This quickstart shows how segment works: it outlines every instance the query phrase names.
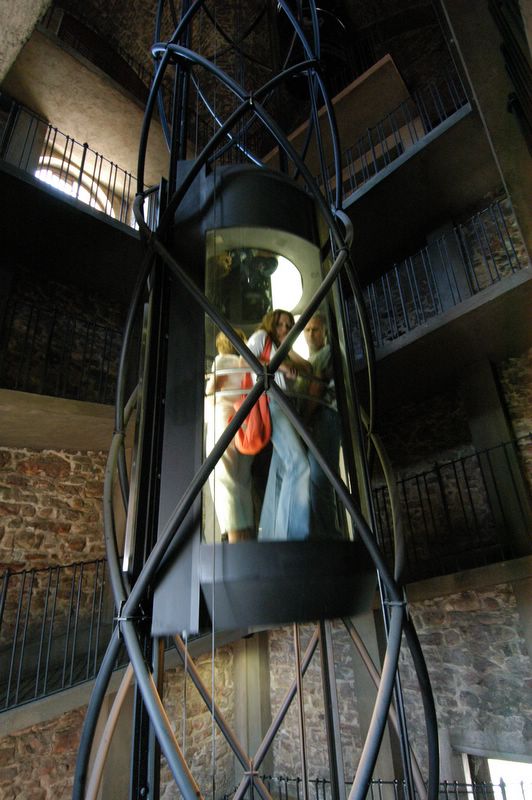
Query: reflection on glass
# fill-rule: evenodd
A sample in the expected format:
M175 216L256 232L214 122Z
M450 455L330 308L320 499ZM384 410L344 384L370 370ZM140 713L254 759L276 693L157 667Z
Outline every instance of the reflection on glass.
M239 454L232 440L208 479L219 529L230 542L234 542L252 538L254 527L251 478L252 457ZM234 413L233 403L242 393L241 385L243 376L246 371L241 364L241 360L226 335L221 332L216 337L217 353L207 380L205 392L206 454L210 453ZM242 330L237 329L238 334L244 342L246 338Z
M344 536L345 524L334 492L313 454L308 449L277 401L270 395L269 407L272 424L272 443L257 456L241 455L232 441L211 477L205 499L205 530L208 537L236 542L251 538L268 540L340 538ZM290 248L304 260L295 262L280 253L262 246L254 248L250 231L233 229L209 232L207 243L206 289L208 297L234 327L260 361L267 339L272 339L271 357L294 324L293 309L298 310L315 288L320 272L318 250L293 239ZM338 473L340 466L340 428L326 313L317 313L307 324L301 341L278 369L274 380L290 399L332 469ZM208 354L205 411L206 433L206 454L210 453L235 411L234 404L243 393L243 379L246 374L246 362L238 356L228 339L207 320L206 325ZM253 235L263 246L264 231L253 229Z

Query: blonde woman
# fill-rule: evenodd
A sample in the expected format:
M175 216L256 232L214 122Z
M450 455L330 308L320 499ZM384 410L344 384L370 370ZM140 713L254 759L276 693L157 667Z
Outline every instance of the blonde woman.
M209 481L217 519L222 534L226 534L230 543L254 538L254 529L251 478L251 467L254 457L241 454L236 450L233 439L209 477ZM226 427L229 419L234 413L233 403L240 396L243 371L240 358L226 335L220 332L216 338L217 355L213 363L211 372L205 391L207 398L205 414L206 426L206 455L210 453ZM246 339L243 330L235 329L238 335L245 343Z

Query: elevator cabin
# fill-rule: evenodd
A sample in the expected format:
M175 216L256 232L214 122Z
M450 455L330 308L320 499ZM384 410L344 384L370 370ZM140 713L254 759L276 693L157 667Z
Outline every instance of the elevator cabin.
M311 302L322 326L330 371L309 391L310 380L302 374L282 384L290 408L313 439L328 442L327 464L349 486L356 486L356 432L350 422L357 418L351 402L348 342L343 334L342 300L336 284L317 303L315 299L332 261L327 231L312 197L283 174L247 166L232 166L200 171L176 214L169 247L176 261L212 305L213 316L192 299L185 282L161 269L152 281L145 318L140 381L141 390L132 484L127 526L124 570L134 571L134 552L139 550L139 499L147 482L157 495L156 530L159 538L208 455L214 453L227 426L232 404L251 390L258 370L245 344L271 310L282 309L297 319ZM289 420L288 424L309 461L308 532L295 539L277 524L264 531L262 521L276 513L284 481L290 480L291 471L274 441L253 457L236 452L233 437L179 527L175 543L166 556L154 591L152 635L196 634L205 629L242 631L275 625L351 615L370 606L375 588L375 574L367 553L323 471ZM227 535L227 504L247 507L245 541ZM160 470L141 473L146 449L159 448ZM290 345L305 361L311 356L303 334ZM151 444L146 445L147 420L150 402L156 407ZM229 325L240 343L240 351L219 325ZM318 475L321 493L312 495L312 478ZM154 384L160 386L159 396L148 398ZM153 375L156 363L161 374Z

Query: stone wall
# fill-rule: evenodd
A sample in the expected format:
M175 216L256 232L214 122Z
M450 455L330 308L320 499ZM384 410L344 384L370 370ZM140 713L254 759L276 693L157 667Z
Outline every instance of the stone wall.
M0 739L0 797L4 800L70 800L71 796L76 758L84 713L84 709L78 709L64 714L57 718L32 726Z
M465 408L456 386L448 389L420 402L412 401L379 417L378 430L392 462L398 473L411 475L433 467L437 461L447 461L472 453L473 447Z
M183 727L185 731L185 745L184 750L190 769L204 796L212 796L212 767L214 762L216 791L215 796L219 798L234 787L233 754L217 727L213 747L213 727L211 714L189 678L184 682L183 668L178 667L165 672L164 702L179 744L183 747ZM234 729L234 698L233 651L229 646L217 650L215 655L214 692L215 701L230 726ZM161 780L161 800L172 800L180 796L169 770L163 761ZM195 660L201 677L208 690L212 692L212 660L208 653Z
M354 668L354 648L342 624L334 622L333 643L343 751L346 775L351 776L357 765L362 743L359 729ZM303 680L304 710L309 778L329 778L329 771L319 649L319 644ZM272 716L276 714L278 708L296 675L293 644L293 628L281 628L270 632L270 688ZM274 775L302 776L298 714L295 699L273 744ZM301 646L303 652L314 630L314 626L302 626L301 631Z
M9 296L6 300L5 317L0 319L0 386L6 388L96 402L113 403L125 310L120 304L73 286L69 286L53 281L44 281L33 273L17 268L10 280Z
M532 745L532 707L531 658L527 651L512 587L508 584L500 584L490 588L470 590L410 604L410 609L427 663L434 691L439 727L450 732L452 742L476 741L478 747L493 751L521 754L530 753ZM409 723L409 728L415 750L422 764L426 764L424 730L417 686L409 656L402 654L401 676ZM442 779L454 779L455 775L442 775Z
M504 396L508 415L514 435L518 440L518 445L522 463L529 487L532 493L532 421L532 348L521 356L510 358L498 365L497 372L501 388Z
M12 450L0 447L0 568L15 571L66 564L76 561L87 561L101 558L104 554L101 505L106 454L102 452L34 451L28 449Z

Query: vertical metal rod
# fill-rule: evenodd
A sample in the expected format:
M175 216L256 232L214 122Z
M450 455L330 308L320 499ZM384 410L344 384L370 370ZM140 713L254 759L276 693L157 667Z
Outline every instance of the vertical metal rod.
M449 266L450 273L451 273L456 291L458 298L458 302L460 302L464 299L460 290L460 285L457 279L456 273L449 251L448 237L444 236L442 239L443 245L444 251L445 249L446 262Z
M9 706L9 701L14 670L15 670L15 662L17 647L18 634L23 601L26 575L24 571L19 578L20 582L18 595L17 608L15 618L12 642L10 662L6 687L6 705Z
M79 192L82 184L83 174L84 173L86 157L88 148L88 144L84 143L81 148L83 148L81 161L79 170L76 193L75 196L77 200L79 197Z
M433 507L427 478L427 474L431 473L424 473L423 478L425 490L425 494L427 499L427 503L431 521L431 529L436 537L438 528Z
M17 678L15 696L15 702L18 703L20 694L20 688L23 677L24 662L26 654L26 643L28 635L28 631L30 616L30 612L33 595L33 589L35 573L33 571L30 575L30 582L27 594L27 601L22 632L22 640L20 644L20 650L19 665L17 673Z
M412 258L408 258L402 263L404 264L412 299L413 308L418 326L424 320L424 317L420 314L420 310L416 301L415 278Z
M471 226L477 242L479 250L479 253L481 257L490 283L493 283L493 278L487 254L486 254L483 240L479 233L478 228L480 225L479 216L477 213L471 220Z
M485 248L489 255L497 281L500 280L501 276L500 271L497 265L497 261L496 254L493 250L491 245L491 241L486 228L486 224L483 215L483 211L477 215L477 216L482 233L482 239L485 244Z
M515 268L512 262L512 255L515 251L512 253L513 247L510 239L511 250L507 247L507 239L501 229L500 223L495 212L497 205L493 203L487 210L491 217L497 232L499 241L506 256L506 259L511 271L514 272Z
M471 255L469 246L467 240L464 226L460 225L456 230L461 246L461 251L464 259L469 280L473 293L477 293L481 289L479 282Z
M420 476L415 476L414 481L415 490L421 514L422 523L425 533L425 537L428 547L426 552L430 552L432 542L430 541L429 532L429 527L427 522L423 500L423 496L422 492L420 488Z
M388 332L388 338L392 340L395 338L394 333L395 333L392 321L392 318L389 306L389 299L386 290L385 281L385 277L381 276L380 280L380 284L382 292L382 296L384 303L384 308L386 316Z
M420 251L423 268L426 278L433 309L436 314L439 311L443 311L443 303L440 296L436 279L435 278L429 251L428 246Z
M457 466L457 462L452 462L452 468L453 472L454 480L457 490L457 494L459 499L459 503L462 515L468 534L470 534L470 526L464 501L462 489L458 476Z
M71 659L69 681L72 686L74 675L74 670L76 657L77 639L80 614L82 592L84 576L84 565L83 562L80 566L76 598L76 602L74 616L74 624L72 640Z
M97 610L98 609L96 625L93 670L93 674L95 675L97 671L99 656L100 634L103 611L103 602L105 587L105 565L103 561L98 562L97 575L99 574L100 566L102 567L102 575L99 581L99 593Z
M115 199L116 189L116 183L118 171L117 165L111 164L111 174L113 175L113 179L111 192L110 207L110 214L113 209Z
M466 470L466 458L460 460L460 465L462 469L462 473L468 500L467 507L470 511L476 536L477 542L481 542L481 530L472 494L470 482Z
M413 563L417 564L417 557L413 527L408 500L406 494L405 481L401 480L399 484L401 488L403 497L403 506L405 509L408 523L408 527L410 534L410 539ZM408 538L406 535L406 528L405 531L405 539L407 556L408 558Z
M390 301L390 307L393 320L393 324L395 332L397 338L400 334L400 327L397 318L396 309L396 305L394 299L392 288L390 281L390 277L391 273L387 273L385 277L386 277L386 286Z
M86 681L89 677L90 673L90 668L91 654L93 642L94 626L96 607L96 593L98 569L99 562L97 561L95 565L92 565L93 577L91 596L91 603L90 616L88 630L88 636L86 652L85 677Z
M46 632L46 623L48 616L48 607L51 583L51 570L47 569L48 577L46 588L45 599L41 622L41 630L39 640L39 646L37 660L37 667L35 677L35 690L34 697L39 697L39 690L40 676L42 665L42 657Z
M65 686L66 671L67 669L68 654L70 643L70 628L72 616L72 611L74 599L75 583L77 571L77 564L73 564L73 573L70 582L70 591L68 607L68 611L66 617L66 629L63 662L61 687Z
M333 800L345 800L345 776L341 742L340 717L338 707L338 701L335 678L334 656L331 622L320 620L319 625L321 665L326 727L331 781L331 791Z
M502 237L504 240L509 242L515 261L515 269L519 268L521 265L518 253L515 248L512 234L508 226L502 206L504 201L499 201L494 204L493 207L500 221L500 226L504 227L504 233L502 233ZM509 203L509 200L505 201Z
M22 147L21 152L17 166L23 170L27 170L27 166L29 159L29 153L27 153L27 149L28 141L33 123L33 118L28 116L28 124L26 129L26 133ZM24 158L25 160L25 166L24 163ZM31 154L31 148L30 151Z
M384 343L378 310L378 304L376 298L376 291L375 284L370 284L369 289L371 299L371 303L370 307L372 318L374 325L374 331L376 343L379 347Z
M58 131L57 128L52 128L53 132L53 136L51 145L50 146L48 158L48 168L50 168L52 157L55 150L56 143Z
M55 572L55 584L53 596L53 600L51 614L51 618L48 636L48 640L45 664L45 672L43 684L43 694L44 694L48 685L48 679L50 663L51 659L50 659L53 640L53 633L55 622L56 607L59 587L59 567L53 567L51 572Z
M435 464L435 473L437 478L446 526L449 537L452 538L453 530L450 511L448 505L446 493L442 473L442 468L439 464Z
M307 800L308 796L308 771L307 766L306 743L305 726L304 703L302 679L301 658L299 628L297 623L293 624L293 640L296 669L297 702L300 743L300 752L303 782L302 786L303 790L303 800Z

